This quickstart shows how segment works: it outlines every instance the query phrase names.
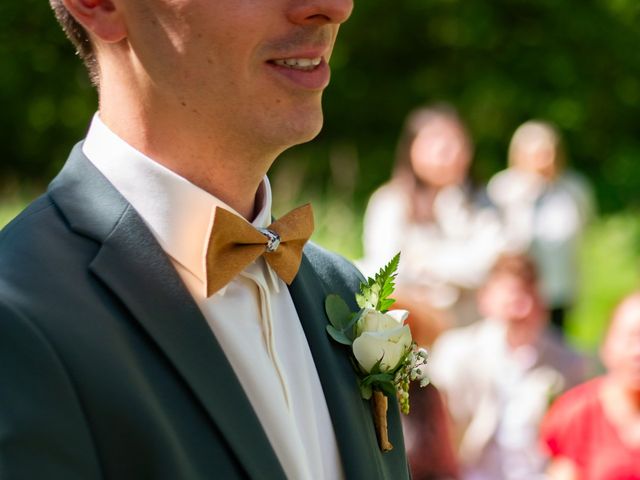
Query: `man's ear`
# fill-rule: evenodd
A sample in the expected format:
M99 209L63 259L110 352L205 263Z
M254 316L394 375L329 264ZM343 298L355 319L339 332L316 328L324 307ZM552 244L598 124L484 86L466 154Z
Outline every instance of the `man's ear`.
M108 43L115 43L127 38L127 33L126 26L120 10L113 0L63 0L64 4L73 17L92 35Z

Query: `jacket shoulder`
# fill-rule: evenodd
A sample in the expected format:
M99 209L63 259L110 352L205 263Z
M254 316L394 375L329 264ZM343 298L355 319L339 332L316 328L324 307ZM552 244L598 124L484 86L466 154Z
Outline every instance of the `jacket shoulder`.
M359 290L360 283L365 280L359 270L349 261L337 253L331 252L310 241L305 247L304 252L311 265L316 273L325 284L335 289L346 289L354 292Z
M68 235L69 231L68 225L55 204L48 194L43 194L32 202L0 231L0 261L19 255L36 254L56 239L61 235Z
M55 232L60 230L61 225L55 207L47 195L43 195L30 204L0 231L0 287L3 282L7 284L26 283L27 271L42 271L43 262L46 257L47 246L56 236ZM5 287L0 289L0 296L7 291Z
M53 318L51 308L63 309L71 300L81 295L78 285L87 278L87 266L94 257L98 247L97 243L73 232L58 208L49 195L45 194L37 199L28 206L0 232L0 299L33 319L37 318L43 320Z
M46 216L51 214L50 209L54 208L54 204L47 195L42 195L31 203L3 228L0 231L0 246L5 246L7 238L16 232L28 226L39 217Z

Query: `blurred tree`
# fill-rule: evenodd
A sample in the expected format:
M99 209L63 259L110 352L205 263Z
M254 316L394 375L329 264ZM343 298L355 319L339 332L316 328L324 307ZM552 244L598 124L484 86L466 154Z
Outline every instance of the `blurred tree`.
M57 24L46 0L24 0L20 2L3 2L0 6L0 104L2 108L0 119L0 136L4 147L3 160L0 164L0 179L10 176L39 180L49 179L56 173L68 154L70 147L82 137L95 108L96 96L86 77L82 64L74 55L73 47L66 39Z
M504 165L506 148L512 131L522 122L535 116L556 122L565 135L572 162L594 181L603 210L614 210L640 202L640 175L635 175L635 164L640 158L640 16L640 3L634 0L436 0L369 0L357 3L352 18L343 28L333 60L333 82L325 96L326 128L315 142L290 150L276 166L275 176L292 169L299 185L315 184L320 192L331 182L362 206L368 194L389 176L396 139L406 113L418 104L444 100L456 105L469 124L477 145L476 177L483 181ZM95 106L95 95L78 60L56 24L45 0L2 3L0 7L0 130L5 150L0 174L22 178L48 179L59 168L72 144L82 137Z

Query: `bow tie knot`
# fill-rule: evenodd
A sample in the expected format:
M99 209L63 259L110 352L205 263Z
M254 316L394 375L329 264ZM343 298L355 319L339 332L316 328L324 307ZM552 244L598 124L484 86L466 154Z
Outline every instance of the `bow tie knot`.
M216 208L213 224L206 257L207 296L211 296L223 287L261 255L284 282L289 284L293 281L301 263L303 247L314 231L312 206L308 204L293 210L265 228L256 228L243 218L223 208Z
M264 235L267 239L266 252L272 252L276 251L280 244L281 240L280 236L275 232L267 228L258 228L257 230Z

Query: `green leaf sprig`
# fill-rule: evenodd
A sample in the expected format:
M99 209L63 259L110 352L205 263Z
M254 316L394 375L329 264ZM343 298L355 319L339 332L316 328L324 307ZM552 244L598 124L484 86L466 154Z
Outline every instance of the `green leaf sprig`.
M336 341L345 345L351 346L355 336L355 325L362 314L364 310L355 313L350 310L346 302L338 294L332 294L327 296L325 303L325 309L330 322L326 328L329 335Z
M395 288L395 281L400 259L400 253L398 253L391 261L376 274L374 278L368 278L366 282L361 284L360 288L361 292L355 296L358 305L361 309L370 308L385 313L395 303L394 299L388 298L393 292Z
M393 257L391 261L376 274L374 278L369 278L360 285L360 293L356 293L356 302L360 308L360 312L351 312L346 302L338 295L334 294L328 295L325 301L325 307L330 323L326 328L328 333L335 341L348 346L352 345L355 335L354 327L367 308L376 310L385 313L396 301L388 297L393 293L395 286L395 280L400 258L400 252Z

